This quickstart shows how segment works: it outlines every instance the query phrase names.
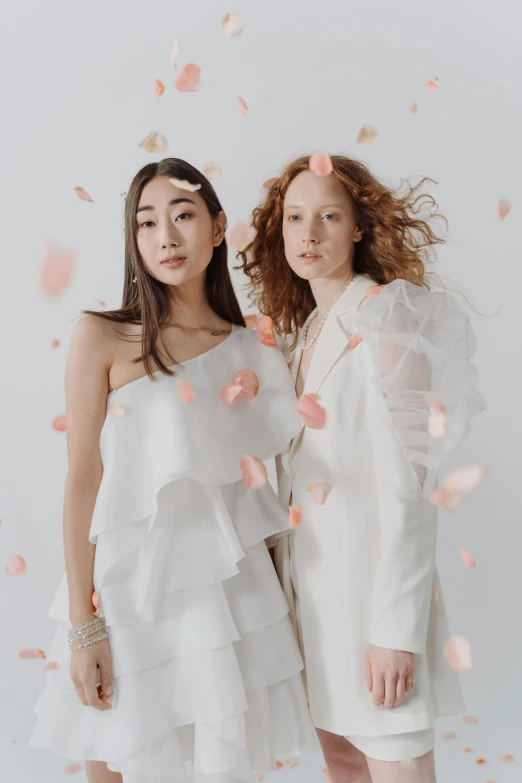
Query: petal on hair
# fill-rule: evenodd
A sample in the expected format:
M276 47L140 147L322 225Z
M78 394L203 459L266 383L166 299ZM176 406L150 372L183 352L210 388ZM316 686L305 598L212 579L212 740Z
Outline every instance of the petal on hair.
M156 80L154 86L154 93L156 97L159 97L164 93L165 89L164 85L160 80Z
M259 380L254 371L247 369L243 369L238 372L235 380L235 384L239 384L243 395L249 398L253 398L257 395L259 388Z
M272 347L276 345L276 341L274 333L273 321L269 316L263 315L258 320L256 324L256 329L258 337L264 345Z
M463 637L459 636L454 636L444 645L444 653L447 661L452 668L457 672L469 670L472 666L471 657L471 647L469 641Z
M24 558L19 555L12 555L8 561L6 568L8 575L13 576L20 576L24 574L27 570L27 566Z
M443 481L443 487L451 492L464 493L468 493L477 487L483 479L487 476L489 471L486 467L478 465L469 465L455 470L446 475Z
M417 102L413 101L409 106L409 109L410 113L414 114L418 113L418 107Z
M180 189L186 190L190 192L195 192L201 188L201 183L191 183L186 180L180 180L176 178L169 178L169 182L176 187Z
M268 478L266 467L259 458L248 454L244 454L240 460L240 467L245 485L250 489L259 489L266 485Z
M79 764L75 763L64 767L63 772L67 774L73 774L78 772L82 770L83 767Z
M222 22L223 30L226 36L231 37L235 37L239 35L243 30L243 24L241 18L237 15L232 13L228 13L223 17Z
M428 80L426 84L427 89L431 90L435 90L439 89L439 77L433 77Z
M308 485L307 490L316 504L321 506L324 505L327 496L332 486L326 482L313 482Z
M278 181L278 177L274 177L267 180L263 183L263 187L267 190L270 190L274 184Z
M165 136L159 132L150 132L139 142L138 146L141 147L150 153L165 153L168 149L168 142Z
M180 50L180 43L178 39L175 39L172 44L171 48L170 57L171 63L173 67L176 67L176 60Z
M55 431L62 432L67 431L70 426L71 422L71 414L64 414L56 417L52 420L52 427Z
M476 568L476 562L466 551L459 547L458 553L467 568L474 569Z
M192 92L199 91L200 87L200 79L201 71L200 67L195 64L187 64L176 74L175 85L178 90L184 92Z
M244 317L245 323L247 328L256 328L257 320L258 320L256 315L244 315Z
M47 296L54 297L64 292L70 284L74 274L76 262L75 254L73 252L64 250L48 242L44 247L40 262L38 273L38 286Z
M93 202L93 200L89 194L87 193L85 189L79 186L78 186L74 188L74 190L78 197L82 200L90 202Z
M365 297L368 298L372 299L373 298L377 298L380 294L384 286L380 285L375 285L373 286L369 286L365 291Z
M191 404L194 400L196 396L192 386L190 382L186 380L181 380L176 380L176 385L180 396L183 401L187 404Z
M238 251L242 251L253 242L257 235L257 231L254 227L238 222L227 230L225 235L227 243L233 248Z
M45 659L46 657L44 652L40 649L29 649L23 648L25 649L20 650L18 657L24 660L30 660L38 658Z
M57 670L61 668L61 664L59 662L51 661L52 662L48 662L43 668L47 671L50 671Z
M306 426L315 429L321 429L325 426L326 420L326 411L315 399L315 395L311 394L304 394L298 399L296 409L301 418Z
M438 488L430 493L427 498L428 502L432 503L432 504L451 512L456 510L463 503L463 495L460 493L451 491L444 488Z
M351 336L349 341L348 343L348 347L349 349L353 349L359 345L363 340L363 338L361 334L360 333L356 333Z
M511 210L511 205L508 200L503 198L499 200L497 207L497 213L500 220L504 220Z
M369 125L362 125L357 128L355 136L355 142L361 144L370 144L374 141L378 134L377 130L373 127Z
M54 349L60 346L60 341L57 339L52 338L50 342L50 347Z
M244 99L239 96L238 95L237 99L239 106L241 115L244 117L248 117L248 107Z
M309 163L309 169L318 176L327 176L333 172L333 165L329 154L324 152L318 152L310 156Z
M211 162L204 165L202 170L204 175L206 176L209 181L213 181L219 179L222 174L222 170L220 166L215 163Z
M229 405L234 401L236 397L240 395L242 391L242 386L238 383L234 383L236 384L229 385L223 388L220 393L220 399L224 404Z
M302 507L298 505L293 505L289 507L289 525L293 528L298 526L302 521Z

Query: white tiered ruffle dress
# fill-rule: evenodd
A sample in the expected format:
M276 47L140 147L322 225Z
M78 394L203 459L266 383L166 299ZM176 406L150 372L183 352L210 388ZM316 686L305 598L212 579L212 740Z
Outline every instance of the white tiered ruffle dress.
M94 583L109 636L114 678L113 710L101 712L80 702L69 673L71 653L67 649L67 632L70 627L66 573L63 577L48 615L59 623L47 659L62 663L59 669L47 672L45 688L34 708L38 718L29 744L33 747L47 747L76 760L100 760L122 775L124 783L230 783L253 780L253 770L274 769L276 756L294 755L317 748L300 677L303 664L288 615L288 605L277 578L264 539L288 528L288 514L268 482L261 490L248 490L242 480L239 458L246 452L266 461L281 452L300 428L293 385L280 348L263 346L254 331L234 325L230 337L207 352L176 367L173 378L157 372L153 383L146 375L110 393L107 402L117 404L116 416L108 411L99 440L104 468L88 538L96 545ZM253 369L261 383L256 398L237 397L229 407L220 401L220 389L233 382L239 369ZM182 402L175 380L189 380L197 396L192 404Z

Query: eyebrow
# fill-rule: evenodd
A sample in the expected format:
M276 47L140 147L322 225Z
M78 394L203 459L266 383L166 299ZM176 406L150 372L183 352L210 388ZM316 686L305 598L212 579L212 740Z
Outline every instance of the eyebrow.
M331 204L321 205L320 209L323 209L329 207L333 207L342 208L342 205L341 205L337 203L333 203ZM305 207L303 206L305 205L302 204L298 205L289 205L283 209L286 209L284 210L291 209L299 209Z
M173 206L181 203L188 202L195 205L197 204L194 201L186 197L174 199L169 202L169 206ZM145 205L137 208L137 213L144 211L150 211L155 209L155 207L151 205Z

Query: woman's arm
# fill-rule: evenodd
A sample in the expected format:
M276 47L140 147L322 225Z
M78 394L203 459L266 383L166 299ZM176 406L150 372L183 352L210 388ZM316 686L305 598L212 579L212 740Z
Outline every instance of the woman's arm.
M67 434L68 468L65 486L63 524L64 551L69 597L69 618L73 627L82 625L93 619L93 607L92 603L95 544L89 543L89 533L94 507L103 472L99 443L100 433L105 419L108 388L108 375L110 367L111 324L95 316L83 316L74 328L67 361L65 384L66 412L70 418Z

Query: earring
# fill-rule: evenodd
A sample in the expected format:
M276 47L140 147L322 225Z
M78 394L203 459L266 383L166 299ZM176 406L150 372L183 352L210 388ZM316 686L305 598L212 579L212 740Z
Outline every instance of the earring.
M133 283L133 284L137 282L137 277L134 277L132 281Z

